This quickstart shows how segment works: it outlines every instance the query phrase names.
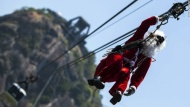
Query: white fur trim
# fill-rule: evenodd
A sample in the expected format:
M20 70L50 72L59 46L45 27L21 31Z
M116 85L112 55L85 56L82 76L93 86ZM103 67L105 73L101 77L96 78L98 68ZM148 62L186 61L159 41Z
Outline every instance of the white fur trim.
M133 88L136 92L137 87L136 89L136 86L132 85L132 86L129 87Z
M159 21L159 17L157 16L155 16L157 21L156 20L156 25Z

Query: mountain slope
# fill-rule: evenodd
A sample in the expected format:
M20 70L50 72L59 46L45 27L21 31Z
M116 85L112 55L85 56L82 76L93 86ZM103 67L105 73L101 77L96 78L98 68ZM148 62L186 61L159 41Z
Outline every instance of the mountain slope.
M1 92L7 89L14 82L20 81L25 79L25 77L32 73L33 74L39 76L39 80L34 83L29 85L29 88L27 97L23 98L17 107L31 107L40 92L44 86L48 79L56 69L74 60L79 57L84 55L89 52L84 45L77 46L68 53L64 55L53 63L48 66L45 66L48 64L55 60L55 59L66 51L72 45L73 40L66 37L62 25L66 24L68 21L49 9L22 8L22 9L16 11L11 14L0 17L0 82L1 85L0 90ZM58 73L54 76L52 80L42 95L37 105L39 107L102 107L99 94L97 91L93 99L93 89L86 84L86 79L91 77L95 69L94 56L87 59L69 67L63 69ZM42 70L43 66L46 68Z

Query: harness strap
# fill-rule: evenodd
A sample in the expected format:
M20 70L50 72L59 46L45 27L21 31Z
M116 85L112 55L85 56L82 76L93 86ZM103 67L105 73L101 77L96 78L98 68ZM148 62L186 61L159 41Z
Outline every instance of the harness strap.
M123 57L123 59L126 63L123 65L129 64L130 69L131 68L134 67L136 62L138 58L138 55L140 51L139 47L135 54L135 56L131 59L129 59L125 57Z

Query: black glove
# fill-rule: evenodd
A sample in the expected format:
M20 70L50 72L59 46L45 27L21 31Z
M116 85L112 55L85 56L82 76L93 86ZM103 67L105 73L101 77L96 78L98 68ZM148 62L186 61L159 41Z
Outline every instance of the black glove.
M113 48L111 52L119 52L122 48L122 46L121 45L117 45L114 49Z

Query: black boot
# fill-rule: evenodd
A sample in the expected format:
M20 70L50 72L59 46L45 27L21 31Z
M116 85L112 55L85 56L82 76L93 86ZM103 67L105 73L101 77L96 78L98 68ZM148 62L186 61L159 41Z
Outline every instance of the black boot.
M121 91L116 91L116 93L115 93L110 101L114 106L116 103L121 101L122 95Z
M94 86L98 89L103 89L105 86L103 82L101 81L101 77L99 76L97 77L92 78L94 79L88 79L88 83L90 86Z

